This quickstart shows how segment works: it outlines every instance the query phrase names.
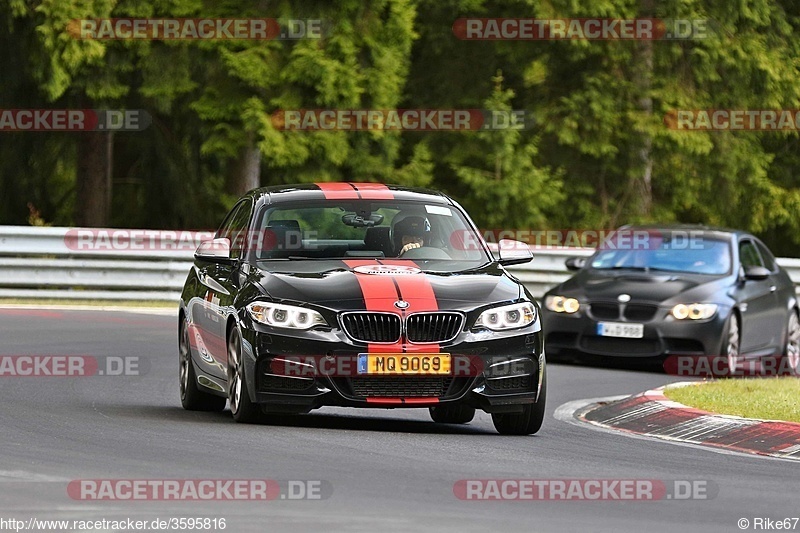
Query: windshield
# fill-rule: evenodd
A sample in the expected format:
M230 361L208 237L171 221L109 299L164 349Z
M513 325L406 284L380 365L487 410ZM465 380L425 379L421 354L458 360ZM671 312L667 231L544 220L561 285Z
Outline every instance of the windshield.
M619 269L655 270L701 274L722 275L729 273L731 266L731 254L729 245L726 241L707 239L707 238L688 246L675 247L669 240L662 240L650 249L608 249L599 251L593 258L591 262L591 267L598 270Z
M463 214L452 206L409 201L387 200L383 201L369 200L319 200L266 205L257 217L258 223L255 233L258 237L252 245L256 261L273 261L378 260L388 258L413 260L416 265L426 270L447 272L476 268L490 261L477 233L473 231Z

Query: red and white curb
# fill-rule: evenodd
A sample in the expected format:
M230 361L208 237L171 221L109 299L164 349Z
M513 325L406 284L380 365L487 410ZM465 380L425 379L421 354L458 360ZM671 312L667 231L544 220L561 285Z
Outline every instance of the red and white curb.
M761 455L786 459L800 460L800 424L791 422L753 419L710 413L669 400L664 394L664 386L635 395L603 401L595 401L574 411L571 415L578 420L602 428L670 441L711 447L717 450ZM695 386L698 382L685 382L668 385L668 387Z

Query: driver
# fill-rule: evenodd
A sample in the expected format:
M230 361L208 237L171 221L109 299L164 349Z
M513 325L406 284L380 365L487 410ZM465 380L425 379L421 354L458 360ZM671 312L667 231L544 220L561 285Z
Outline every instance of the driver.
M394 246L398 256L402 256L406 252L412 249L430 245L431 237L431 227L427 218L420 216L408 216L397 222L393 229L393 238Z

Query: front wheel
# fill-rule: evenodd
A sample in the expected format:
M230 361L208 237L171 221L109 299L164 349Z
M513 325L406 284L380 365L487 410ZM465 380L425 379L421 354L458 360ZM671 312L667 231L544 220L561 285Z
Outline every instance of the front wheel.
M741 374L740 367L742 363L742 359L740 355L740 326L738 316L732 312L728 322L723 342L724 352L727 358L728 376L732 377Z
M788 374L796 376L800 375L800 321L796 310L791 310L786 329L786 339L783 352L783 356L787 363Z
M225 409L226 399L203 391L198 387L196 374L192 360L187 322L185 320L181 322L179 334L179 361L180 395L181 402L184 409L195 411L221 411Z
M534 404L525 405L521 413L500 413L492 414L492 418L495 429L501 434L506 435L528 435L537 433L540 429L544 419L546 399L546 389L547 379L545 371L539 396Z
M242 423L253 423L259 420L261 413L257 405L253 403L247 390L242 350L241 334L235 325L230 331L227 350L228 360L228 370L229 400L231 412L235 421Z

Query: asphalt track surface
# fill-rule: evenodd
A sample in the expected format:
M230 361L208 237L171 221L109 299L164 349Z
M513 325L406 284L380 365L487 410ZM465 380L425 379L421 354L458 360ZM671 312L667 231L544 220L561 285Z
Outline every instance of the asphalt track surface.
M640 392L677 379L658 373L552 364L549 368L548 414L540 434L529 437L501 437L495 432L488 415L481 413L467 426L435 425L424 410L363 410L325 408L289 421L258 426L235 424L228 413L185 412L179 405L175 321L174 317L120 312L0 309L0 355L79 355L147 358L145 375L77 377L0 377L0 518L99 520L193 517L226 518L226 531L528 531L739 531L738 519L773 518L800 517L800 465L786 461L717 453L698 448L632 438L555 420L553 410L568 401ZM466 501L457 499L452 488L459 479L703 479L719 489L715 499L683 501ZM323 481L332 492L325 499L300 501L86 501L69 497L68 482L83 479L256 479Z

